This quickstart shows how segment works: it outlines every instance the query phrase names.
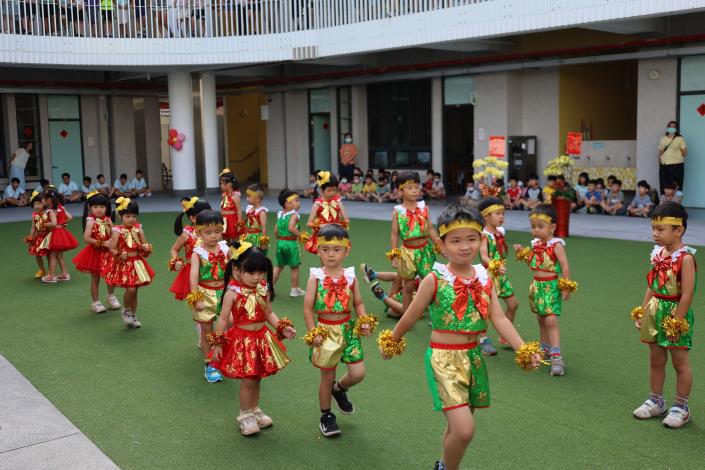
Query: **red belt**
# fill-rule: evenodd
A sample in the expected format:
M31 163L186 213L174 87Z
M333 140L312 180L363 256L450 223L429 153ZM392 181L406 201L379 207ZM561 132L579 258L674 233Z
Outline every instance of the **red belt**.
M297 240L297 237L293 236L278 236L277 238L280 240Z
M402 246L406 248L412 249L417 248L421 248L425 247L428 243L428 237L417 237L415 238L408 239L402 241ZM422 240L423 238L424 242L422 244L418 245L410 245L406 242L418 240Z
M222 213L220 214L225 215L237 215L237 211L226 211L224 210L220 212Z
M262 231L262 229L248 228L247 228L244 230L248 233L261 233Z
M679 301L681 297L682 296L677 294L675 295L665 295L661 294L653 293L653 297L654 297L660 300L675 301Z
M210 290L221 290L223 287L223 285L217 286L213 286L202 283L199 282L198 285L199 287Z
M555 275L547 277L542 277L534 276L534 280L539 281L551 281L556 280L558 279L558 275L556 273Z
M463 350L472 349L478 346L478 342L474 342L462 344L450 344L430 342L430 347L434 349L455 350Z
M327 320L319 317L317 322L327 325L338 325L346 323L351 319L350 315L348 315L344 318L339 320Z

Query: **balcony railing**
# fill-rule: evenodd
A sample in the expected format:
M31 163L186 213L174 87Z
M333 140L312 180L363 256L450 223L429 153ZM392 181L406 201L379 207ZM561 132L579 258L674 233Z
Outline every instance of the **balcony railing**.
M263 35L322 29L473 4L490 2L494 0L0 0L0 34L44 36L101 38L201 38Z

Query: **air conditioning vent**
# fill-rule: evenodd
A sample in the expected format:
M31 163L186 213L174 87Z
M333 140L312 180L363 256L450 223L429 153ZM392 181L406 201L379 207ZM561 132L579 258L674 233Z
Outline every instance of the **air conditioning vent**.
M293 60L313 59L318 57L318 46L305 46L303 47L297 47L293 48Z

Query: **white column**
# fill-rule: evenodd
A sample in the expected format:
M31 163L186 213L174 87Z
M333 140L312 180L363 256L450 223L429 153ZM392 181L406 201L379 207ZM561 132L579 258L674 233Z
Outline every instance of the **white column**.
M215 72L202 72L200 75L200 100L202 131L204 165L206 188L211 189L219 187L219 176L220 166L219 162L218 135L216 108Z
M443 96L442 77L434 77L431 84L432 90L431 96L432 100L432 169L436 172L440 172L445 179L447 175L444 174L443 155Z
M185 135L181 151L170 146L173 181L173 188L175 192L183 192L194 191L196 187L195 137L193 116L192 89L190 72L169 72L168 77L168 88L170 115L170 127Z

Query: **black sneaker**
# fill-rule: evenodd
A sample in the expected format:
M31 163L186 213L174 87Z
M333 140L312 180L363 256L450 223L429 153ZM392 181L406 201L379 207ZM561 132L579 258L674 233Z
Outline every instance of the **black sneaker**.
M319 428L322 434L326 437L331 437L339 435L341 433L340 429L337 424L336 417L333 413L329 412L322 415L319 424Z
M348 415L352 414L355 410L353 404L348 400L346 392L345 390L337 391L335 389L335 385L337 382L333 385L332 395L339 409L343 414Z
M370 288L373 294L376 297L381 300L386 296L386 294L383 288L379 283L378 281L374 281Z
M376 273L370 266L365 263L361 263L360 267L363 272L364 276L364 280L369 284L371 282L376 279Z

